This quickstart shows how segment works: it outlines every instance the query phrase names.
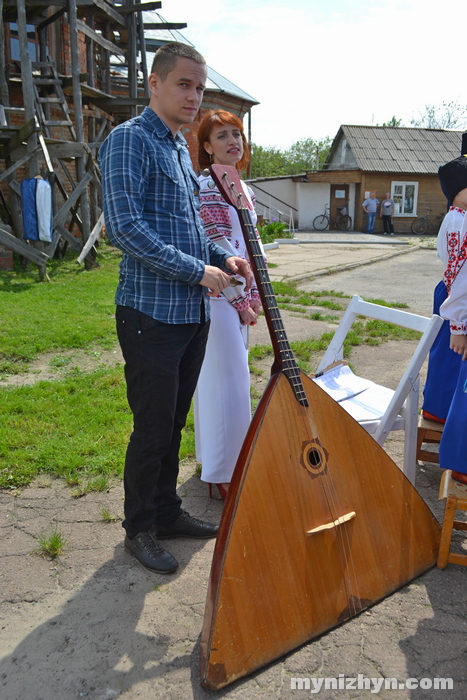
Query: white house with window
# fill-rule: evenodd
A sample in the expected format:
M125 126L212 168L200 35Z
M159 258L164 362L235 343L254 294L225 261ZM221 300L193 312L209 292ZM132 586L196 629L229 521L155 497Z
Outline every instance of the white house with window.
M355 231L365 231L365 214L362 207L363 202L373 191L380 202L388 191L395 204L394 224L397 233L411 232L411 223L417 216L424 215L431 209L430 216L434 224L431 232L436 233L435 225L446 210L446 200L441 190L437 174L439 166L460 155L462 132L417 128L352 126L342 125L333 142L329 156L322 170L311 171L286 178L265 178L250 183L254 190L256 182L261 189L257 194L259 200L270 202L284 213L283 220L288 220L292 211L296 229L312 231L314 218L323 213L326 207L330 208L331 218L336 218L339 206L347 206ZM375 233L382 232L382 219L376 218ZM284 205L285 200L291 205L287 210ZM271 197L266 199L266 191Z

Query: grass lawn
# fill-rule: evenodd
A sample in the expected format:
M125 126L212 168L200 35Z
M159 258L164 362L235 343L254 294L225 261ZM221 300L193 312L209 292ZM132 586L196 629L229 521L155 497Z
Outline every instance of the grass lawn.
M126 399L126 390L122 367L118 366L110 369L102 367L90 373L75 373L61 381L51 382L40 382L30 387L0 390L0 488L12 488L27 484L39 474L46 474L65 479L78 496L87 491L106 489L113 478L121 478L125 451L132 425L132 418ZM181 458L194 455L193 417L190 413L181 448Z
M49 283L39 282L36 268L32 266L30 271L0 272L0 374L13 374L27 370L28 364L40 354L60 349L80 348L85 349L97 344L105 348L111 347L116 341L114 317L114 299L120 256L119 251L105 244L100 246L98 259L100 267L89 272L76 263L75 257L69 260L52 260L48 265Z
M111 479L121 477L126 446L132 427L132 418L126 400L126 390L122 367L101 367L90 374L73 369L60 381L40 382L31 387L16 388L0 387L0 488L14 488L28 484L38 475L45 474L65 479L78 495L90 490L105 489ZM12 272L0 272L0 375L6 376L28 371L28 364L42 353L72 349L113 348L117 342L114 317L114 299L121 253L105 243L99 247L99 268L89 271L78 265L74 254L68 259L51 261L48 265L49 283L40 282L36 268L25 271L18 267ZM194 457L193 416L190 412L182 442L181 459Z
M77 496L91 490L106 489L112 479L121 478L126 447L132 427L132 418L127 404L125 384L122 367L102 366L91 372L72 369L60 380L20 388L0 387L0 488L15 488L26 485L41 474L65 479ZM29 363L41 353L74 349L113 348L117 342L114 324L114 295L118 277L119 251L104 243L99 248L99 268L88 272L76 264L75 258L49 262L48 269L50 283L39 282L36 269L0 272L0 375L9 375L27 371ZM273 283L279 306L306 317L319 320L338 320L334 312L343 310L342 295L332 291L303 293L291 283ZM377 321L358 321L348 336L345 351L348 356L352 345L364 343L376 344L391 338L419 337L411 331ZM305 371L310 372L309 359L312 353L324 352L332 336L328 333L317 338L291 344L299 364ZM181 446L181 459L195 459L193 415L190 411ZM259 373L254 361L272 354L272 347L268 345L250 349L250 364L253 373ZM310 306L325 307L331 314L311 313ZM59 364L60 354L53 360Z

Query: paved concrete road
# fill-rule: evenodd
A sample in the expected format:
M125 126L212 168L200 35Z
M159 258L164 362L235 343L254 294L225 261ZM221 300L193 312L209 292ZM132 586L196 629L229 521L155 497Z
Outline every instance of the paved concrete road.
M443 267L434 249L403 246L394 241L392 245L386 245L353 241L352 244L324 244L320 242L312 244L284 245L267 252L269 262L273 264L268 272L272 281L282 281L295 280L300 288L306 291L334 290L351 296L357 294L366 299L380 299L390 302L401 302L409 305L409 311L431 317L434 288L442 277ZM282 316L289 340L301 340L319 336L323 333L335 330L335 324L298 318L296 314L282 310ZM270 343L270 337L264 317L260 316L258 324L250 332L250 346Z
M422 249L416 249L405 254L329 275L320 276L310 280L300 282L299 287L305 290L324 290L331 289L351 295L356 294L366 298L383 299L389 302L403 302L408 304L412 312L431 316L432 310L433 289L441 278L443 273L443 267L434 250Z
M287 243L283 241L274 249L267 249L268 262L272 263L269 269L270 278L274 281L284 279L298 281L314 275L326 274L334 270L348 269L395 256L406 254L419 246L419 240L401 241L395 238L391 239L391 243L383 243L375 236L368 236L363 239L347 235L345 240L337 240L333 238L322 240L322 236L317 238L315 234L305 234L309 237L305 239L295 239Z

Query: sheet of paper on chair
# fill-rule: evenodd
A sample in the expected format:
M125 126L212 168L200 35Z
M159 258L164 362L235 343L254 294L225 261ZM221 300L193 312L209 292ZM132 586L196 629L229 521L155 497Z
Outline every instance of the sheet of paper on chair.
M381 385L373 384L372 386L354 397L341 401L340 404L353 418L359 422L381 418L385 412L394 394L394 391Z
M347 365L339 365L326 372L312 380L317 384L336 401L340 402L346 399L357 395L374 385L372 381L356 376Z

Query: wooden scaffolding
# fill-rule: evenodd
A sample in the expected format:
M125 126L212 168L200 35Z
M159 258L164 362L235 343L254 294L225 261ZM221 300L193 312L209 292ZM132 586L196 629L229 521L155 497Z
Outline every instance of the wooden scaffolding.
M97 150L113 126L137 114L149 102L144 29L182 29L187 24L144 24L143 11L160 9L161 1L117 4L109 0L53 0L52 6L48 0L0 0L0 15L3 19L0 29L0 243L37 265L42 279L47 279L46 263L54 255L70 246L79 251L78 261L90 268L96 264L94 244L103 226L100 173L97 163ZM20 180L39 176L48 179L52 188L53 216L52 241L48 243L24 241Z

